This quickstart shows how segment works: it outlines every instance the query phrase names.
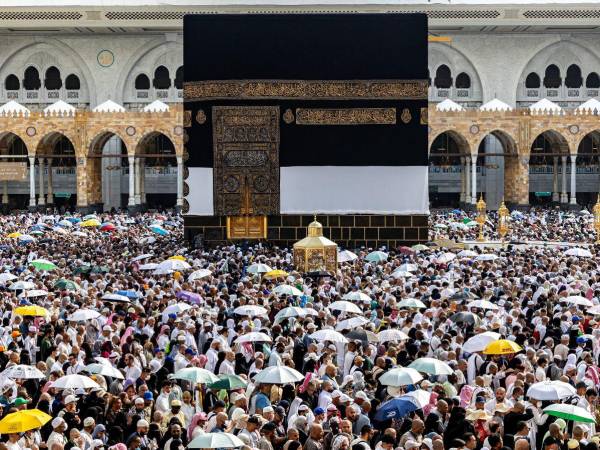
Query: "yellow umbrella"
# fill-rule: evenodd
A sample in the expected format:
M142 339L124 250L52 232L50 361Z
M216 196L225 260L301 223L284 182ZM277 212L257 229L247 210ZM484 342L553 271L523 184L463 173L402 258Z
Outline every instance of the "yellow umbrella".
M521 346L512 341L502 339L500 340L494 341L488 344L484 350L483 354L496 355L500 355L511 354L519 352L523 350Z
M274 270L267 272L263 275L265 279L266 278L270 278L287 277L289 274L286 272L282 270Z
M80 223L80 226L83 227L97 227L101 226L101 222L99 220L95 219L90 219Z
M32 409L30 410L23 410L6 415L0 422L0 434L21 433L30 430L42 427L53 418L51 416L37 409Z
M23 234L19 232L13 232L7 235L8 238L17 238L21 236Z
M26 316L45 316L49 315L49 311L42 307L35 305L31 305L27 306L17 307L14 311L15 314Z
M179 260L184 261L186 260L185 257L184 257L180 255L175 255L170 257L167 259L172 260Z

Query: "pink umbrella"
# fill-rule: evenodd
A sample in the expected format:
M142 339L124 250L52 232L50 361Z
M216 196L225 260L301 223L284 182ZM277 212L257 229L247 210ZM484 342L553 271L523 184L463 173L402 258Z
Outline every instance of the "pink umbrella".
M176 297L188 302L196 304L200 304L201 300L202 302L202 298L199 294L189 291L181 291L177 292Z

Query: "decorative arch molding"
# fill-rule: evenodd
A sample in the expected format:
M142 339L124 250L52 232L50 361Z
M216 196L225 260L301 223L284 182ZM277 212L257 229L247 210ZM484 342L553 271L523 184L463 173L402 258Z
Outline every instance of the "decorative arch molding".
M140 134L140 138L135 142L135 156L143 156L142 150L145 143L147 139L157 134L161 134L165 136L172 144L174 148L174 156L180 156L182 147L182 143L181 139L172 132L165 129L153 128L155 129L142 130L144 131Z
M163 38L159 38L144 44L126 61L120 74L117 82L115 91L119 102L122 103L137 101L133 96L135 78L142 73L146 75L152 80L154 76L154 71L158 66L163 65L168 68L171 80L173 85L177 69L183 64L183 44L180 40L172 41L168 41Z
M38 69L41 78L43 78L46 69L51 65L56 66L60 71L63 79L70 74L74 74L79 77L82 91L87 93L87 97L93 106L96 102L96 90L93 76L87 64L79 54L68 45L58 39L45 36L43 41L32 41L23 45L22 43L16 44L10 51L4 62L0 64L0 79L4 80L11 73L17 74L22 81L24 71L30 64ZM44 67L39 66L39 61L55 61ZM25 62L31 60L31 63Z
M48 132L43 135L39 136L37 140L33 141L35 146L35 154L37 154L44 151L47 145L53 145L63 136L70 141L74 148L76 148L77 138L75 134L70 130L66 130L57 129L57 130Z
M440 43L430 43L428 62L429 72L433 82L437 68L442 65L446 65L450 68L454 83L458 74L463 72L469 76L471 81L471 94L468 98L462 100L477 101L482 101L483 85L479 73L471 60L466 54L452 46Z
M461 151L466 156L471 155L473 146L471 142L464 136L462 132L454 128L446 128L438 130L432 131L431 130L428 145L428 154L432 153L431 152L431 147L437 138L441 136L442 134L447 133L454 139L457 145Z
M486 137L491 135L498 139L502 145L504 152L513 155L518 155L518 149L517 140L514 135L512 131L500 128L493 128L495 129L483 130L480 133L480 137L477 141L475 148L479 149L479 147Z
M127 139L125 130L120 130L113 127L100 127L86 142L84 148L86 152L85 157L95 154L95 145L102 141L102 146L113 136L118 137L124 145L126 152L129 156L133 156L131 149L135 149L135 145L133 139Z

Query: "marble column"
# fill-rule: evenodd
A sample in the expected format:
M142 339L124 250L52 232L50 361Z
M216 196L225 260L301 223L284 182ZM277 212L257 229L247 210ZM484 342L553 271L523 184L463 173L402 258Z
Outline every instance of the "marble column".
M141 160L138 156L138 158L135 158L134 168L135 174L136 172L135 179L136 183L135 184L135 204L140 206L141 202L141 177L140 164Z
M560 195L558 189L558 157L555 156L553 159L553 184L552 201L554 202L558 202L560 198Z
M570 185L570 204L573 205L577 205L576 194L576 159L577 155L570 155L571 164Z
M29 206L31 207L35 207L36 205L35 186L35 158L33 157L29 157L30 165L30 195Z
M48 160L47 167L48 174L47 175L47 197L46 202L49 206L50 205L54 204L53 191L53 172L52 174L53 165L52 167L53 160L49 158Z
M183 191L184 191L183 186L183 177L184 173L183 156L177 156L177 197L176 206L183 206L183 196L184 198ZM464 201L463 182L463 178L461 175L461 201Z
M39 187L38 200L38 205L43 206L45 205L44 188L44 176L45 162L45 158L38 158Z
M472 166L471 195L471 203L476 205L477 199L477 155L475 154L476 155L471 155Z
M147 203L146 199L145 180L146 182L145 175L146 170L145 165L145 158L140 158L139 169L140 184L141 188L140 189L140 196L141 204L145 204Z
M129 155L128 159L129 167L129 177L128 202L128 206L134 206L135 204L135 157Z
M560 202L563 203L568 203L567 188L566 174L567 170L567 156L562 156L562 166L561 187L561 195Z
M471 177L470 171L471 169L471 164L470 157L466 157L465 160L465 170L464 168L465 176L465 189L464 202L468 204L471 204L471 191L470 193Z

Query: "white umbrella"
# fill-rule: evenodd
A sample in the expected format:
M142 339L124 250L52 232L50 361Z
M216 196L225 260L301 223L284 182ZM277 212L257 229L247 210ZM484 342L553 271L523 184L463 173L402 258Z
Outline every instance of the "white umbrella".
M417 370L417 371L433 375L450 375L454 373L453 369L446 363L434 358L423 357L417 359L411 363L408 367Z
M494 261L499 258L498 257L498 256L494 254L480 254L482 255L478 255L475 259L478 261Z
M158 264L157 270L168 270L177 271L190 269L191 265L185 261L177 259L168 259Z
M34 366L20 364L9 367L1 373L9 378L14 379L42 379L47 376L39 370Z
M67 318L68 321L78 322L83 321L95 319L101 315L98 311L93 310L89 309L81 309L76 311Z
M336 330L339 331L346 329L351 330L355 328L360 327L370 322L369 320L364 317L360 316L356 316L339 322L336 326Z
M427 308L427 306L421 301L417 299L412 298L408 298L400 301L397 306L400 308L414 308L418 309Z
M546 400L562 400L576 394L576 389L568 383L556 380L557 381L544 381L532 384L527 391L527 397L534 399L543 401Z
M570 304L587 307L594 307L593 302L582 296L577 295L571 296L570 296L560 300Z
M266 316L268 312L264 307L256 305L243 305L245 306L240 306L234 309L234 313L243 316L248 316L252 317L261 316Z
M254 380L255 384L259 383L272 384L281 384L296 383L304 380L304 375L291 367L277 365L275 366L268 367L262 370L256 375Z
M19 282L12 283L9 288L11 290L28 290L33 289L35 288L35 284L31 282L27 281L17 281Z
M382 385L399 387L400 386L413 385L424 379L421 375L417 370L411 368L403 367L400 368L394 368L383 374L379 379L379 381Z
M250 273L254 274L265 273L269 272L273 270L272 268L265 264L259 263L255 263L247 267L247 272Z
M131 262L134 262L149 258L155 256L152 254L144 254L137 256L131 259Z
M268 335L264 333L260 332L251 332L246 334L238 336L235 340L235 343L260 342L272 342L272 338Z
M468 353L479 352L483 351L491 342L499 340L501 336L499 333L487 331L476 335L468 339L464 344L462 348L463 351Z
M336 331L329 329L321 329L310 335L311 338L318 341L326 341L343 343L347 343L348 341L342 334Z
M436 258L435 262L438 264L446 264L450 262L456 258L455 254L450 252L446 252Z
M175 271L170 269L162 268L157 267L152 273L155 275L169 275L174 273Z
M460 258L468 258L477 257L478 255L477 253L471 250L462 250L456 255Z
M274 318L274 322L277 323L282 321L288 318L295 317L304 317L308 314L307 310L303 308L290 306L283 309L278 312Z
M31 290L28 290L20 294L18 297L23 298L23 297L28 298L41 297L46 296L50 293L48 291L39 289L35 289Z
M403 270L396 270L392 273L392 277L397 278L395 279L402 278L410 278L414 276L414 274L410 272Z
M600 305L595 305L592 307L587 309L586 312L587 313L594 315L600 315Z
M273 292L278 295L298 296L302 296L303 292L293 286L285 284L281 284L274 288Z
M190 281L190 282L195 280L204 278L212 275L211 271L207 269L200 269L191 273L188 277L188 281Z
M354 253L348 250L343 250L345 251L340 251L338 254L338 262L340 263L347 262L351 262L359 258L358 257L355 253Z
M346 293L343 297L343 300L354 301L358 301L369 302L371 301L371 297L364 293L360 291L354 291Z
M93 388L100 389L99 385L89 377L77 374L71 374L59 378L52 383L51 387L58 389L86 389Z
M474 300L467 304L468 309L469 308L477 308L489 310L499 310L499 307L490 301L484 300L478 299L480 300Z
M192 308L192 306L186 303L180 302L167 306L162 313L163 321L167 321L169 313L170 314L178 314Z
M353 303L346 301L336 301L329 305L329 310L337 310L343 312L359 314L362 314L362 310L358 306Z
M592 257L592 253L589 250L581 248L576 247L568 249L564 254L567 256L584 257Z
M395 270L397 270L409 272L415 272L419 270L418 266L416 264L410 263L405 263L401 265Z
M235 448L242 447L246 444L235 435L223 432L217 433L207 433L199 435L188 444L187 448L213 449L222 448Z
M370 262L374 262L377 263L387 261L389 255L387 253L380 251L373 251L366 256L365 259L366 260Z
M126 302L127 304L131 300L127 297L119 294L113 293L107 293L102 296L102 300L107 301Z
M220 380L217 376L208 370L202 368L194 367L188 367L181 369L174 374L171 378L190 381L194 384L208 384L216 382Z
M426 406L430 401L431 393L425 390L421 389L417 389L399 397L408 399L417 405L420 409Z
M595 423L596 419L588 410L578 406L570 404L561 403L557 404L552 404L546 407L542 411L547 414L569 420L579 421L582 422Z
M409 336L400 330L398 329L387 329L378 333L377 336L380 343L384 343L390 341L397 341L408 340Z
M142 271L151 270L156 270L158 266L158 264L156 263L147 263L139 266L139 270L144 270Z
M18 278L18 277L10 273L6 272L0 274L0 284L4 284L9 281L12 281Z
M82 370L92 374L99 374L101 375L119 379L124 379L124 375L117 369L114 366L105 364L97 363L86 365Z

